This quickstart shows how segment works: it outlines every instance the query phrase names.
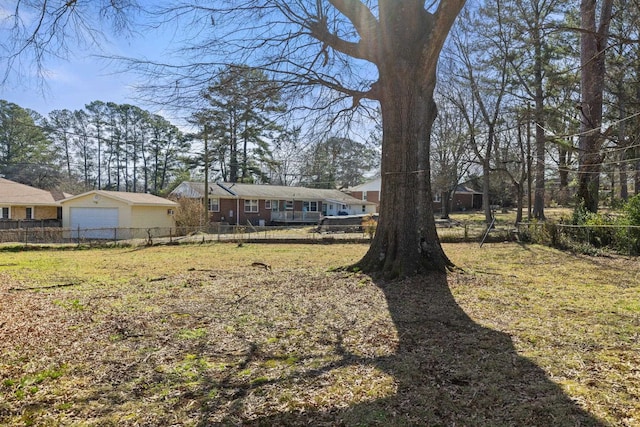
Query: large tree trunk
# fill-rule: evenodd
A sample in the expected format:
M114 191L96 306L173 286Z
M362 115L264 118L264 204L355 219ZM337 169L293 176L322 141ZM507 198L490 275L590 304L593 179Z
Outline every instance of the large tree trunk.
M427 12L424 2L419 0L378 0L377 16L362 2L355 0L330 0L331 4L350 20L361 38L357 43L337 39L322 20L312 26L312 32L319 40L351 56L368 60L377 66L379 77L377 82L362 96L380 101L383 131L381 173L382 182L379 220L375 236L369 250L357 266L370 273L378 273L388 277L409 276L433 270L444 271L453 266L442 250L436 231L430 179L430 134L437 112L433 97L436 80L436 69L439 55L450 28L463 5L465 0L439 1L436 13Z
M560 147L559 150L559 193L556 197L556 201L563 206L567 204L569 200L569 150L565 148Z
M600 151L602 143L601 127L602 121L604 83L605 75L605 50L607 43L613 0L602 0L602 8L599 14L596 13L597 0L581 0L581 20L582 24L581 45L581 124L579 142L579 149L578 198L583 202L586 209L592 212L598 212L601 164L603 159ZM601 21L597 25L598 14Z
M626 158L626 151L623 151L621 157L621 161L619 165L620 192L620 199L626 202L629 198L628 187L628 180Z
M432 201L429 154L431 128L437 114L437 109L433 99L435 80L427 87L421 87L414 75L415 69L402 72L398 67L394 78L388 79L380 98L383 128L382 155L382 195L380 205L379 221L374 239L368 252L358 265L364 270L380 272L389 277L403 277L434 270L443 271L453 266L442 250L436 230Z

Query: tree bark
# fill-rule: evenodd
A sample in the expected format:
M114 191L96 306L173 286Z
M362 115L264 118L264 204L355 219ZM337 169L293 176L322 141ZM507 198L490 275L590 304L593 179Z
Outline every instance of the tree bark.
M559 194L556 198L560 205L564 205L568 202L569 196L569 150L561 146L558 151L559 157L559 186Z
M430 87L420 88L412 78L395 78L384 90L380 101L383 120L382 189L378 227L370 249L358 265L365 271L381 271L388 277L409 276L433 270L443 271L453 266L442 250L436 230L431 195L429 153L430 130L438 111L432 97L435 81Z
M545 215L544 211L545 203L546 140L546 136L544 131L545 123L545 116L544 105L545 101L544 88L543 65L542 38L539 30L534 33L534 39L535 59L534 63L535 99L534 97L535 108L534 112L535 116L535 154L536 158L535 173L535 191L533 205L533 215L536 220L545 220Z
M430 137L437 110L433 97L436 81L436 70L439 54L453 21L464 4L464 0L442 1L434 15L426 11L422 1L379 0L379 24L373 37L363 40L364 50L378 67L379 78L372 90L380 104L383 128L381 174L381 200L378 226L369 250L357 266L367 272L380 274L388 278L403 277L434 271L445 271L454 267L442 249L436 230L430 176ZM340 6L360 4L333 0L332 4ZM363 18L354 23L364 34ZM344 6L340 11L349 12Z
M602 137L601 130L603 107L603 97L605 74L605 51L607 44L613 0L602 0L599 25L597 21L598 16L596 12L597 0L581 0L581 21L582 25L581 44L581 130L579 140L579 149L578 198L583 202L586 209L591 212L598 212L601 165L603 158L601 153Z
M536 160L535 165L535 185L533 207L533 217L538 220L545 220L545 215L544 211L545 203L545 177L546 137L544 131L544 106L542 97L536 99L535 128L535 156Z
M634 194L636 195L640 194L640 160L639 160L635 162L635 170L634 189Z
M455 193L455 187L453 191L448 189L443 192L441 199L441 214L440 219L450 219L450 214L452 209L453 197Z

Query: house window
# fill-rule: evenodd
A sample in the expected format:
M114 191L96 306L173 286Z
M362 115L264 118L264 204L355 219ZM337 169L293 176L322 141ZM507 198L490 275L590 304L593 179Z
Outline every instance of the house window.
M0 219L10 219L10 208L8 207L4 207L0 208Z
M433 202L440 203L441 201L441 195L440 193L436 193L433 198Z
M274 211L279 211L280 209L279 205L279 201L277 200L271 200L270 202L271 210Z
M304 201L303 204L303 209L304 211L313 212L317 212L318 210L318 202L316 201Z
M267 210L271 210L271 200L265 200L265 209Z
M293 210L294 208L294 204L293 200L289 200L285 201L285 209L288 210Z
M259 212L258 204L258 200L245 200L244 203L244 212L247 213L255 213Z
M209 198L208 200L209 208L208 210L212 212L219 212L220 210L220 199L218 198Z
M362 200L366 201L367 199L367 191L363 191L362 196Z
M35 219L34 214L34 208L32 207L26 207L25 212L26 210L26 214L25 219L30 220L31 220Z

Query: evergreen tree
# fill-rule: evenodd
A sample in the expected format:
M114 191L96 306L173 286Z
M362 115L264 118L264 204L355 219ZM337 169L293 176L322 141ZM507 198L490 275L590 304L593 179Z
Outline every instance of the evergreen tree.
M305 152L304 166L302 171L303 177L302 181L303 185L314 188L339 189L355 186L362 183L366 180L365 175L379 168L379 153L376 149L347 138L332 137L312 145Z
M223 70L214 84L208 87L205 96L210 105L207 116L210 121L209 126L212 132L212 141L219 147L214 149L225 161L228 174L224 178L230 182L265 182L266 173L273 161L269 140L274 139L283 129L275 122L275 115L284 111L284 107L280 100L280 89L264 72L244 66L229 66Z
M59 181L60 176L54 164L55 160L54 148L37 122L42 121L42 117L37 113L23 108L15 104L0 99L0 174L9 179L33 186L51 188Z

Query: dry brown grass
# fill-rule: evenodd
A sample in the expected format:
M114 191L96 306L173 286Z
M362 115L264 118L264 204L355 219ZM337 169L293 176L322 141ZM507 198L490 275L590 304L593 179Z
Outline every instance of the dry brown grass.
M330 270L357 261L367 248L363 245L249 245L217 244L129 249L4 252L0 264L0 424L15 425L383 425L636 425L640 420L639 368L640 296L637 259L577 257L546 248L509 245L448 245L445 250L466 273L417 278L400 282L376 283L367 275Z

